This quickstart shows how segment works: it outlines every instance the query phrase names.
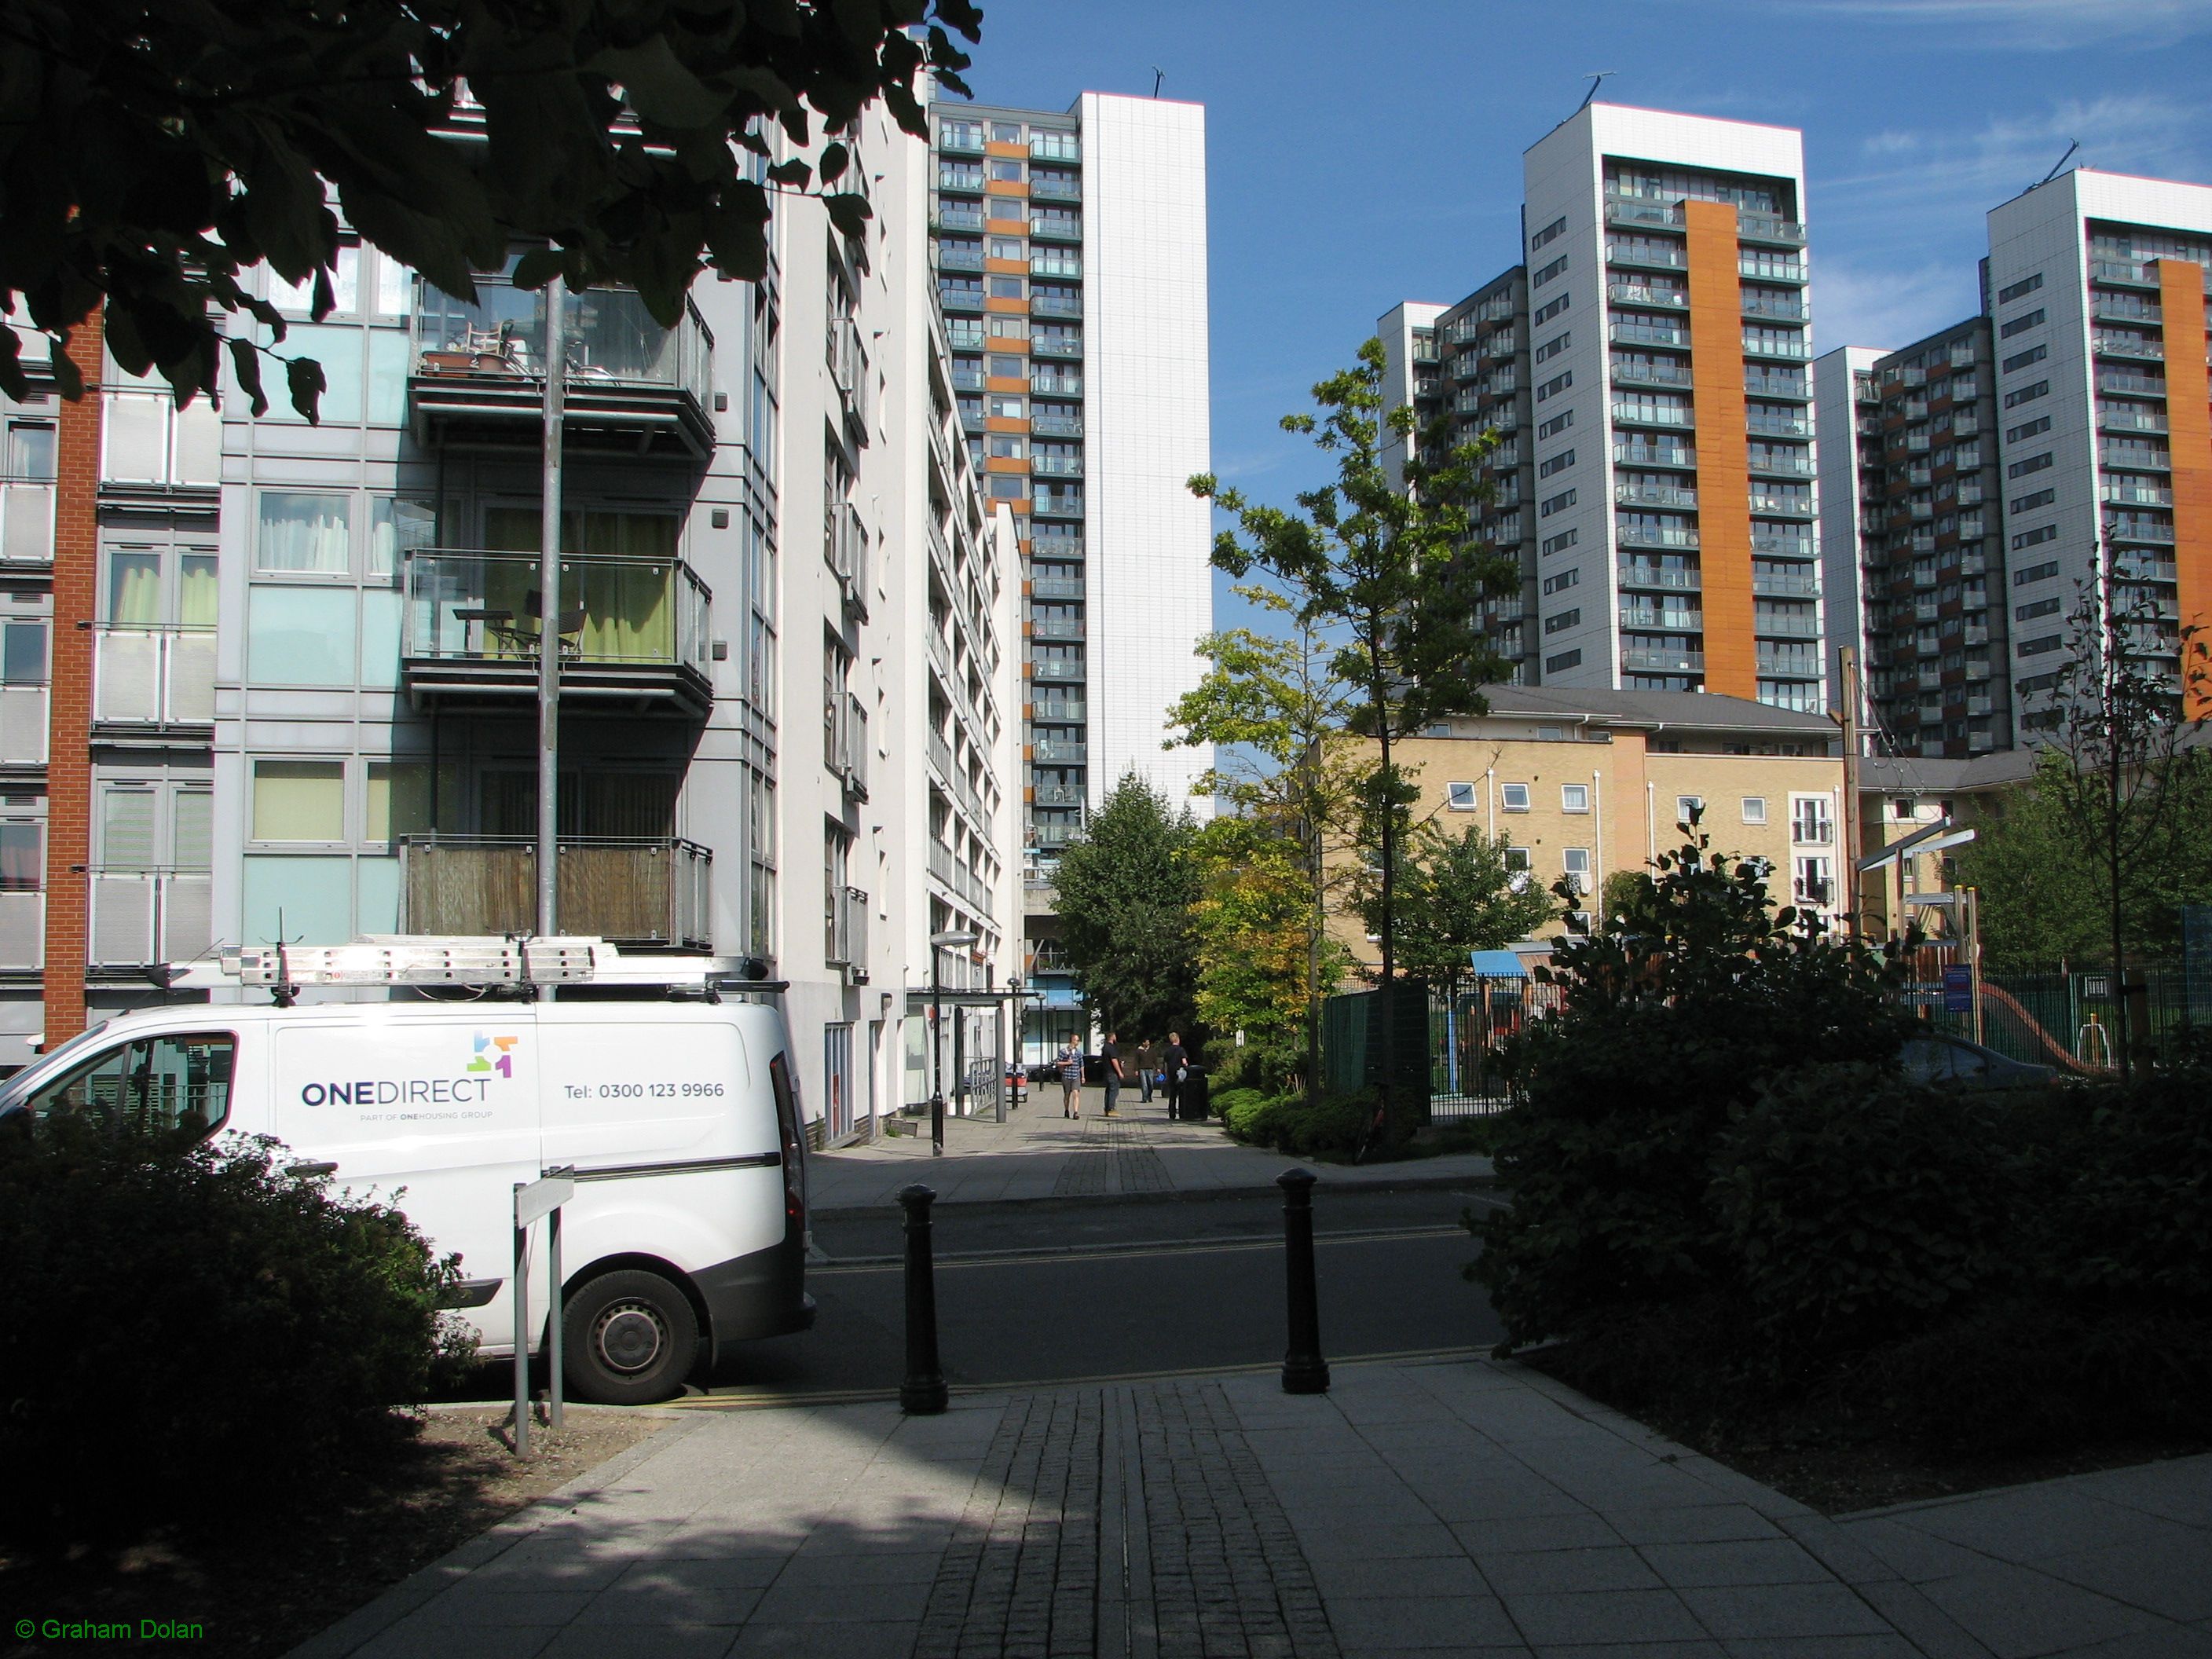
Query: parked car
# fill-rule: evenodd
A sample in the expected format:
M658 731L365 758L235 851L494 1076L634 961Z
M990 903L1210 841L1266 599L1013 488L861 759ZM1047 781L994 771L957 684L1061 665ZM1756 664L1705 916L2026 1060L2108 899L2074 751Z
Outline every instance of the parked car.
M1908 1079L1917 1083L1995 1090L2045 1087L2052 1083L2058 1073L2051 1066L2017 1060L1983 1045L1946 1033L1908 1039L1900 1051L1900 1064Z

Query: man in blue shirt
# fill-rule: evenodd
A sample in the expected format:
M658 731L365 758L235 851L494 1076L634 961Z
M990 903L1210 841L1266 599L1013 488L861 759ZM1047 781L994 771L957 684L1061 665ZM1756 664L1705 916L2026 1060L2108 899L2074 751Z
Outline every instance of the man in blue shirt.
M1066 1038L1055 1058L1063 1091L1063 1116L1069 1118L1079 1118L1080 1099L1079 1092L1084 1066L1083 1054L1070 1038Z

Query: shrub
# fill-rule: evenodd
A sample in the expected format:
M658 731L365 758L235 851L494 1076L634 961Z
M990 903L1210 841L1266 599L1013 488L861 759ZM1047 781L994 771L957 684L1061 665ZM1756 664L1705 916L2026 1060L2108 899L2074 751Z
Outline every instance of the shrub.
M9 1468L0 1521L17 1535L50 1542L162 1522L211 1520L243 1504L278 1505L312 1492L333 1473L407 1430L393 1410L423 1400L441 1352L460 1358L438 1311L459 1272L455 1258L438 1261L405 1218L388 1206L334 1196L325 1182L278 1174L276 1142L198 1142L191 1130L155 1137L64 1117L0 1142L0 1466Z
M1717 1142L1706 1200L1727 1259L1729 1290L1741 1296L1771 1340L1825 1348L1878 1342L1916 1329L1996 1279L2004 1260L2003 1242L2018 1213L2011 1163L2000 1145L2000 1109L1987 1098L1918 1087L1867 1063L1802 1067L1774 1078Z
M1893 994L1904 972L1902 957L1829 936L1817 917L1772 904L1760 866L1712 855L1705 836L1656 862L1657 873L1595 936L1557 942L1553 967L1538 972L1565 992L1560 1013L1534 1023L1506 1053L1524 1097L1498 1132L1497 1170L1513 1192L1514 1206L1480 1220L1484 1252L1473 1268L1504 1319L1509 1346L1582 1329L1609 1310L1725 1290L1731 1264L1706 1200L1716 1147L1735 1113L1751 1103L1762 1081L1802 1065L1888 1060L1906 1033Z

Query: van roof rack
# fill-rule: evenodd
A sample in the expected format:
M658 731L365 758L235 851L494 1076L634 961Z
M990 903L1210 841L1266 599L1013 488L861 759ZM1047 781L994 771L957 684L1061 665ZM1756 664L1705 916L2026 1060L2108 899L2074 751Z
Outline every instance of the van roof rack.
M343 945L245 947L223 952L219 958L157 969L157 981L172 988L209 988L226 984L268 989L283 1000L304 988L442 987L457 988L566 986L697 993L763 992L782 988L767 978L768 965L759 958L701 954L627 955L603 939L578 936L423 936L366 935Z

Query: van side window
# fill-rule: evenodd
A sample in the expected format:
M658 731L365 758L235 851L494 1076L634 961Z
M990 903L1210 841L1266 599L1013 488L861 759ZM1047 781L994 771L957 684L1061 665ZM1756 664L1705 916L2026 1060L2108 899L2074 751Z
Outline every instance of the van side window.
M90 1113L137 1130L167 1131L195 1120L208 1132L220 1126L228 1117L235 1049L234 1037L225 1032L187 1032L143 1039L107 1050L37 1093L27 1103L33 1115Z

